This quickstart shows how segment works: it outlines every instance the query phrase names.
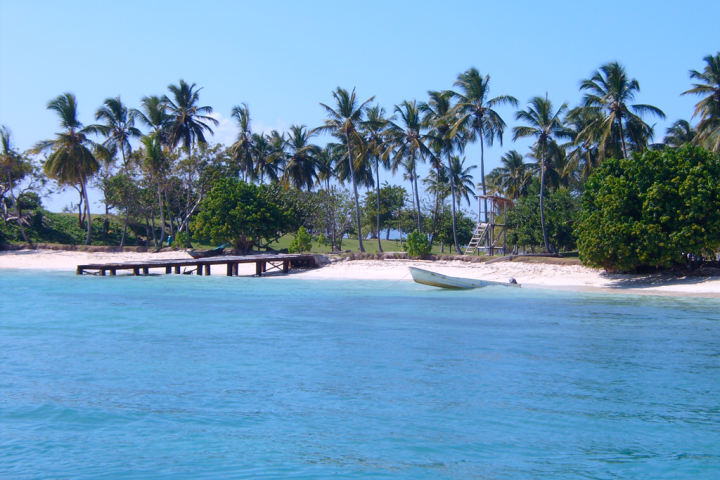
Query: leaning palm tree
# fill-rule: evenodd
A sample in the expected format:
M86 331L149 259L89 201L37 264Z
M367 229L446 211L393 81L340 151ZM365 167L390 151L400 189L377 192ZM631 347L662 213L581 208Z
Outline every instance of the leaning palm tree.
M183 147L191 151L194 143L206 143L205 133L214 134L209 124L216 126L220 123L214 118L208 115L214 111L211 106L198 106L200 89L195 89L196 84L190 85L181 79L178 85L169 85L168 88L172 95L172 99L166 96L162 98L167 107L167 112L170 118L167 125L168 137L168 143L175 149L181 142Z
M570 137L563 125L561 119L568 107L567 102L563 103L556 111L546 93L546 97L535 97L531 99L526 110L520 110L516 114L514 119L525 122L528 126L518 126L513 128L513 142L521 138L532 137L536 139L535 146L540 152L540 164L539 168L541 180L540 199L541 223L546 252L553 253L548 241L545 225L544 208L543 198L544 194L546 165L546 158L549 145L554 138Z
M589 78L581 82L580 90L586 92L583 101L583 108L593 112L602 113L601 119L595 128L599 136L597 140L601 147L603 156L607 156L606 146L620 144L623 157L628 157L627 143L631 142L638 149L646 147L653 134L653 128L643 121L641 117L648 114L664 119L665 115L661 110L654 106L643 104L630 104L640 90L639 81L628 77L625 67L617 62L612 62L602 66Z
M331 133L337 137L342 137L346 143L347 153L347 158L353 186L359 246L361 252L365 252L362 241L360 208L355 173L357 167L353 153L353 149L364 145L364 140L357 127L362 122L367 105L374 100L374 96L362 103L356 99L355 88L350 93L344 89L338 87L332 93L335 100L335 109L321 103L320 104L326 111L327 117L324 121L325 125L316 130L323 132Z
M696 105L693 117L700 116L700 121L697 128L699 141L708 149L720 153L720 51L715 56L709 55L703 59L707 64L702 72L690 70L690 78L698 80L698 83L693 84L693 88L680 95L695 95L703 97Z
M390 165L394 174L401 165L408 170L408 178L413 184L414 198L413 202L416 208L416 216L418 231L422 233L419 195L416 169L418 161L431 157L432 153L425 143L426 136L421 132L423 128L421 115L416 100L404 101L399 105L395 105L395 112L399 117L399 124L390 120L387 132L388 139L386 142L387 148L384 155L391 158Z
M367 140L366 147L367 156L374 162L375 170L376 202L377 202L376 209L377 217L376 219L377 227L378 252L383 252L381 244L380 233L380 186L379 169L381 165L385 168L389 168L389 163L386 157L383 156L384 145L387 137L387 130L390 122L394 117L387 118L385 109L377 105L367 109L367 117L361 126Z
M481 182L483 195L487 195L484 165L484 145L492 146L496 138L502 146L504 132L506 124L495 108L505 105L517 107L518 103L517 98L507 95L503 95L490 99L489 75L482 76L476 68L472 68L459 75L453 85L461 91L452 93L457 102L454 109L458 118L453 128L454 131L466 131L465 142L472 142L479 141L481 148ZM485 214L487 217L487 205L485 201Z
M119 96L114 98L107 98L102 105L96 112L95 119L105 123L88 127L96 130L107 138L102 144L107 148L114 148L121 153L124 173L129 179L130 175L128 161L132 151L131 139L138 138L143 134L135 126L136 111L126 108ZM129 199L126 191L123 195L126 212L120 246L124 246L129 220Z
M695 142L699 132L686 120L676 120L667 130L663 143L669 147L674 148L679 148L686 144L691 144Z
M231 116L237 120L240 131L236 141L231 147L232 154L236 163L245 180L254 179L254 171L253 158L251 153L253 137L251 129L251 119L248 105L244 103L239 106L233 107Z
M28 171L28 166L12 146L10 130L4 126L0 126L0 171L7 180L8 184L7 189L9 192L16 211L16 221L24 239L28 244L33 245L25 231L18 201L14 194L14 189L16 181Z
M47 175L62 184L69 185L78 185L84 200L87 218L87 228L86 245L91 244L91 221L87 191L87 182L101 167L90 149L95 144L86 137L90 133L96 133L96 128L84 127L78 118L77 103L76 97L71 93L64 93L48 103L47 109L56 112L60 118L60 125L64 130L57 134L55 139L38 142L32 149L37 152L47 151L51 152L44 165L44 170Z
M294 125L290 127L288 138L286 142L286 147L284 175L284 181L286 185L292 185L296 188L301 189L305 186L308 191L311 190L317 178L317 157L320 153L321 149L316 145L310 143L310 139L317 134L315 131L308 131L305 125L298 126Z

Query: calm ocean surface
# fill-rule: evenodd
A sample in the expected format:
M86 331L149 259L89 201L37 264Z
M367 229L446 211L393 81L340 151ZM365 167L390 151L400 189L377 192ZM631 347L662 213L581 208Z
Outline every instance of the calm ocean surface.
M491 288L462 292L442 291L406 282L310 281L287 278L167 277L78 277L70 273L0 271L0 478L277 478L286 477L459 478L720 478L720 300L578 294L543 290Z

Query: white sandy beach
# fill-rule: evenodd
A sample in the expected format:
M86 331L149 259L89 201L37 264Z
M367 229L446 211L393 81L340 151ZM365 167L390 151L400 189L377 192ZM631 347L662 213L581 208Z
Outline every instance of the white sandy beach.
M412 281L407 266L414 266L453 276L501 281L507 281L511 276L527 288L541 288L638 294L720 297L720 277L699 277L677 278L667 275L629 275L607 274L601 271L579 266L557 265L537 263L504 262L488 265L455 261L366 260L365 260L338 260L316 269L293 271L289 277L322 280L343 280L348 279L361 280ZM139 253L90 253L77 251L22 250L18 251L0 251L0 269L25 269L75 271L78 264L89 264L188 258L183 252ZM254 275L255 264L241 264L239 275ZM212 275L225 275L225 265L213 266Z

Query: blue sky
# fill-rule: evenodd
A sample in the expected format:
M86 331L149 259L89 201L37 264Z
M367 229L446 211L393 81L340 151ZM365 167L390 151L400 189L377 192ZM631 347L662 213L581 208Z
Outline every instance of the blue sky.
M118 95L131 106L138 106L141 96L166 93L168 85L182 78L203 87L200 102L213 107L221 123L212 142L231 142L236 132L229 118L232 107L247 101L257 130L286 129L290 124L320 125L324 117L319 102L332 102L331 91L337 86L356 89L362 100L373 95L389 111L404 99L426 100L428 90L449 89L457 75L471 66L491 75L491 95L512 94L524 105L530 97L547 93L555 103L580 101L579 82L606 61L620 60L642 87L636 102L653 104L666 112L668 121L654 120L658 140L672 120L690 118L695 99L678 95L689 88L688 69L702 69L702 57L720 50L715 19L720 16L720 2L611 1L601 2L400 2L249 2L125 1L121 2L0 0L0 123L11 128L17 148L26 149L39 140L50 138L58 130L56 117L45 108L48 101L67 90L76 94L84 124L94 123L93 113L105 98ZM503 145L486 150L486 172L498 165L500 156L513 147L525 154L528 143L513 144L510 139L514 108L499 109L508 126ZM77 198L69 193L45 201L50 210L58 210ZM467 163L479 165L479 147L473 145L466 150ZM392 183L401 183L401 175L380 174Z

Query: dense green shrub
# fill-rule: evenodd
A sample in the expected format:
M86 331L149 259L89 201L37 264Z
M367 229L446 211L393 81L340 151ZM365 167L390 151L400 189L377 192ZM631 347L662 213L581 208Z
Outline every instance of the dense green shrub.
M621 160L609 159L589 178L582 200L583 213L576 227L580 257L584 264L616 271L634 271L641 267L669 267L683 260L684 254L715 254L720 244L720 159L715 155L699 147L686 146L676 150L646 151Z
M265 185L255 185L229 178L218 180L200 205L201 211L191 224L191 228L200 238L208 238L217 243L231 243L237 250L246 251L255 246L265 246L288 232L296 223L295 212L292 208L282 207L275 191Z
M436 230L433 240L434 243L442 243L445 245L452 245L454 242L452 224L452 211L448 205L443 212L438 215ZM476 221L468 216L463 211L458 209L456 213L456 229L459 246L461 247L468 244L472 237L473 232L476 226Z
M417 258L429 254L431 250L431 245L426 235L418 232L418 230L415 230L407 236L406 241L403 245L403 250L412 258Z
M298 253L309 252L312 246L311 241L312 241L311 237L305 229L305 228L301 226L298 231L295 239L291 243L288 248L289 253Z

